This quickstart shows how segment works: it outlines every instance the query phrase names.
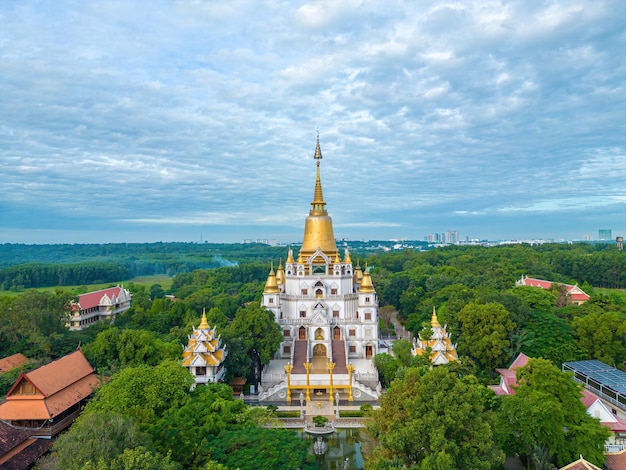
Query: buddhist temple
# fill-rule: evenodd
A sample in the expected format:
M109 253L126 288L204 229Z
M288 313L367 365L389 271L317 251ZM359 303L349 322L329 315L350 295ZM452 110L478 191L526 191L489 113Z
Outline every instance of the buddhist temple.
M458 356L456 350L456 345L452 344L451 340L446 330L446 326L442 327L438 320L435 308L433 308L433 313L431 319L432 336L428 339L422 339L420 335L415 342L413 350L414 355L422 355L426 353L428 348L430 348L430 362L434 365L446 364L452 361L458 360Z
M195 380L195 385L203 385L220 381L223 377L226 370L223 366L223 362L227 355L227 348L221 344L221 337L217 336L215 327L211 328L208 323L205 310L203 313L199 327L193 329L193 333L188 336L188 343L183 352L183 360L182 364L189 369Z
M262 305L272 312L283 333L283 340L273 360L263 373L260 401L290 401L295 394L296 399L334 400L339 397L349 400L377 400L379 393L378 376L372 360L377 353L378 335L378 299L367 268L363 272L353 266L348 250L341 254L336 245L331 218L327 211L322 189L321 176L322 154L318 135L314 156L316 171L313 196L309 213L305 220L303 242L296 258L289 248L285 264L281 262L276 272L271 267L264 290Z

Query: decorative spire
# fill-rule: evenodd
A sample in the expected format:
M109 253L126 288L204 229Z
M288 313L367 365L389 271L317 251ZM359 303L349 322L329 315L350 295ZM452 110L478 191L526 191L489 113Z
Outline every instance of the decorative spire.
M282 263L282 259L281 258L280 262L276 275L277 282L279 285L284 284L285 280L285 276Z
M362 275L361 282L359 288L359 293L374 293L375 291L369 272L366 265L366 267Z
M346 248L345 251L344 263L347 264L352 264L350 256L349 249Z
M204 330L208 330L210 327L207 321L205 308L203 308L203 311L200 325L199 325L198 329Z
M266 294L275 294L279 293L279 290L275 273L273 269L273 263L271 269L271 270L267 280L265 288L263 293Z
M316 161L317 170L316 177L315 187L314 192L314 198L311 204L311 214L316 213L325 213L325 206L326 204L323 198L323 194L322 189L320 171L320 162L322 158L322 155L319 138L319 131L317 135L316 147L314 157Z
M433 312L431 320L431 324L432 328L441 328L441 326L438 320L435 307L433 307Z
M287 264L293 264L294 262L293 254L293 250L290 248L289 247L288 253L288 257L286 261Z

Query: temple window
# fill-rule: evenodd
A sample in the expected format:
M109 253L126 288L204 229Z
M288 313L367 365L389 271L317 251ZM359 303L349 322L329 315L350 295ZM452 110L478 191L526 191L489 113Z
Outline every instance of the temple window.
M289 345L285 345L283 349L283 352L286 354L290 354L291 352L291 346Z
M316 298L322 298L323 296L323 291L321 289L317 289L315 293Z
M333 310L332 314L334 318L338 318L339 316L339 310Z
M271 298L267 300L270 302L268 303L273 304L273 300L275 299Z
M306 316L306 311L302 310L299 312L300 318L305 318Z
M337 295L337 288L331 288L331 295Z
M365 297L365 302L368 303L370 302L370 297Z
M306 289L301 289L301 295L306 295L308 294L308 290Z
M290 337L290 331L289 329L285 329L283 332L284 337Z
M356 353L356 345L349 345L349 353Z
M205 376L206 374L206 367L196 367L196 376Z
M354 329L349 329L349 336L356 336L356 330Z
M370 312L366 312L365 314L365 318L366 322L367 320L371 320L372 318L372 316Z

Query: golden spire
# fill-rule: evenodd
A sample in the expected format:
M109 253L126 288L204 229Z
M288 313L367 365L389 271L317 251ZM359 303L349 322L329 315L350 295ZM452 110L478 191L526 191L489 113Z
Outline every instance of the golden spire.
M210 328L210 327L207 321L205 308L203 308L203 311L200 325L199 325L198 329L206 330Z
M346 264L350 264L352 263L351 260L349 252L349 251L346 247L345 251L345 255L344 262Z
M319 134L318 132L314 157L317 168L314 195L309 214L305 222L305 230L303 242L299 255L298 262L302 262L307 258L314 254L318 248L327 256L333 259L338 251L336 247L332 225L332 220L328 214L325 207L326 203L323 198L320 171L320 162L322 158L322 154L319 141Z
M293 254L293 250L290 248L289 247L288 253L288 257L286 263L289 264L293 264L294 262Z
M282 259L281 258L280 263L278 269L276 273L276 278L277 282L279 285L284 284L285 280L285 277L282 263Z
M263 293L266 294L274 294L279 293L279 290L275 273L273 269L273 265L272 265L270 273L266 282L266 285Z
M366 266L365 270L364 270L363 274L359 288L359 293L371 293L375 292L374 286L373 286L370 274Z
M440 328L441 326L438 320L435 307L433 307L433 312L431 320L431 324L432 328Z

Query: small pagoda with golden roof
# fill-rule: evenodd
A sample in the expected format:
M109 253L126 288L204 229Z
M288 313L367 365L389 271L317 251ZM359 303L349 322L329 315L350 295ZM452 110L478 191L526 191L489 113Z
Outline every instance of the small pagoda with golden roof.
M204 309L203 312L200 325L193 329L193 333L188 338L188 344L185 348L183 354L183 360L182 364L189 369L195 380L195 385L219 382L223 377L226 370L223 366L223 362L227 355L227 347L221 343L221 337L216 335L216 327L211 328L208 323Z
M456 345L452 344L450 337L446 331L446 326L442 327L438 320L435 308L433 306L433 313L431 319L432 336L428 339L423 339L418 334L418 339L415 341L413 351L414 355L424 355L430 348L430 360L433 365L437 365L446 364L450 362L458 360Z

